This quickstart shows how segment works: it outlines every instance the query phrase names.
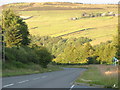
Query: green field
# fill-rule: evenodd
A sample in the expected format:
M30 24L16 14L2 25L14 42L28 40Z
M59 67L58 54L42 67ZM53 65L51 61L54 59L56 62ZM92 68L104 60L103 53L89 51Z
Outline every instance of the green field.
M74 33L69 35L63 36L64 38L75 37L88 37L92 39L96 41L96 43L99 43L98 40L101 41L106 41L112 39L112 36L115 35L115 34L117 30L117 17L104 17L88 18L82 19L84 18L77 20L74 21L69 19L72 17L80 17L81 11L75 10L71 10L69 11L32 11L22 12L22 15L30 15L35 16L32 18L24 21L28 22L27 23L31 34L34 35L44 36L44 35L56 37L62 35L72 32L82 30L82 29L93 28L93 29L85 31ZM38 27L34 29L30 29L33 28L36 27ZM92 42L95 43L94 41ZM73 13L74 12L76 13Z
M55 37L62 36L63 38L78 37L87 37L92 39L93 41L90 43L94 45L97 44L101 43L99 42L104 42L108 40L111 40L116 33L117 31L117 23L118 17L116 16L106 16L102 17L86 18L81 18L81 14L85 12L88 13L100 13L113 12L117 14L117 5L101 5L103 4L98 5L92 4L94 5L88 4L81 4L63 3L58 3L52 2L54 3L26 3L10 4L3 7L12 7L17 9L19 13L20 16L34 16L31 18L24 21L28 24L28 27L31 35L46 36L50 36ZM74 17L78 17L80 19L76 20L72 20L70 19ZM92 29L81 31L79 30L85 29L89 29L87 28L92 28ZM77 31L79 32L76 32Z

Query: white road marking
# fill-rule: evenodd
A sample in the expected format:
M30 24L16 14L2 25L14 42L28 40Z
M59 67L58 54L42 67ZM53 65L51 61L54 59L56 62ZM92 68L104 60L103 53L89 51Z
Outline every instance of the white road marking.
M70 90L72 90L72 88L76 85L72 85L70 88Z
M4 87L8 87L13 85L15 84L9 84L7 85L2 86Z
M26 80L18 82L19 83L23 83L28 81L30 80Z
M46 78L48 76L43 76L40 78Z
M34 80L41 79L39 78L41 77L37 78L32 79Z

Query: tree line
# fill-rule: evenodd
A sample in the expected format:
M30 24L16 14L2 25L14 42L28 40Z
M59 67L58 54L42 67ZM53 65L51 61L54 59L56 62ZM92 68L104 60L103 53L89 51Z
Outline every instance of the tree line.
M112 64L113 62L113 57L117 57L118 50L117 49L118 44L117 43L117 37L114 37L113 40L102 43L93 46L89 43L93 40L86 37L72 38L50 37L48 36L31 36L31 45L34 44L39 46L43 46L47 48L49 52L51 52L54 57L54 59L52 61L58 64Z
M3 10L2 15L2 29L4 38L3 43L5 43L5 63L26 63L24 64L33 63L38 64L42 67L46 68L49 63L51 62L57 64L112 64L113 62L113 57L115 57L120 58L118 57L119 53L119 48L120 48L118 40L119 37L114 37L114 39L110 41L105 42L98 45L93 46L89 43L93 40L91 39L86 37L72 38L53 37L47 36L34 36L30 35L28 29L27 25L20 16L10 9L6 9L8 10Z
M17 64L17 63L21 64L19 63L27 64L32 63L39 64L41 67L46 68L49 62L51 62L52 58L53 58L52 56L45 47L39 46L32 46L28 45L30 44L30 37L29 39L30 34L29 33L27 24L23 21L24 20L12 10L10 9L5 9L7 10L3 10L2 15L2 28L3 42L2 40L4 46L2 46L6 49L3 50L3 55L4 53L3 57L5 54L5 61L2 61L6 64L5 65L8 63L13 63Z

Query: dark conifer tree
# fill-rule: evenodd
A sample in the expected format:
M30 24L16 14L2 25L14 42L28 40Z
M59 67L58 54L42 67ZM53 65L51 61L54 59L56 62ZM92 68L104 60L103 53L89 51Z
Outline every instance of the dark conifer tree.
M26 24L23 20L21 20L23 19L18 16L17 15L13 10L9 9L5 10L3 10L2 15L2 29L4 33L4 42L6 43L6 47L11 47L23 45L28 45L29 43L28 34L29 36L28 28Z

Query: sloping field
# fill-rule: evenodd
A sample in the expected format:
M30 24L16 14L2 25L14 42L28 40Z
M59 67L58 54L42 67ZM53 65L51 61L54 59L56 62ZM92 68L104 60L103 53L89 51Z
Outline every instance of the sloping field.
M46 35L54 37L58 37L60 36L64 38L77 37L88 37L92 39L93 39L92 44L98 44L98 43L107 41L112 39L113 35L115 35L117 31L117 16L106 16L102 17L86 18L81 18L82 13L86 12L87 13L98 13L115 12L113 13L117 14L117 5L106 5L84 4L63 3L57 2L59 3L54 2L50 3L24 3L10 4L2 7L9 7L16 8L16 10L18 10L21 16L34 16L31 18L24 21L28 24L30 34L35 35L44 36ZM80 18L77 20L71 20L71 18L75 18L74 17Z
M38 35L42 36L47 35L55 37L61 36L65 38L74 37L88 37L96 41L94 44L97 42L98 43L104 41L106 41L112 39L113 35L115 35L115 34L117 30L117 17L111 17L113 16L108 17L104 17L86 18L82 18L78 20L72 20L69 18L74 17L81 17L81 15L82 11L76 10L53 10L51 11L25 11L21 12L22 14L27 15L33 15L34 17L30 19L26 20L25 20L29 26L30 32L33 35ZM93 29L88 29L88 28L92 28ZM83 30L84 29L86 30ZM100 41L97 41L98 40Z

